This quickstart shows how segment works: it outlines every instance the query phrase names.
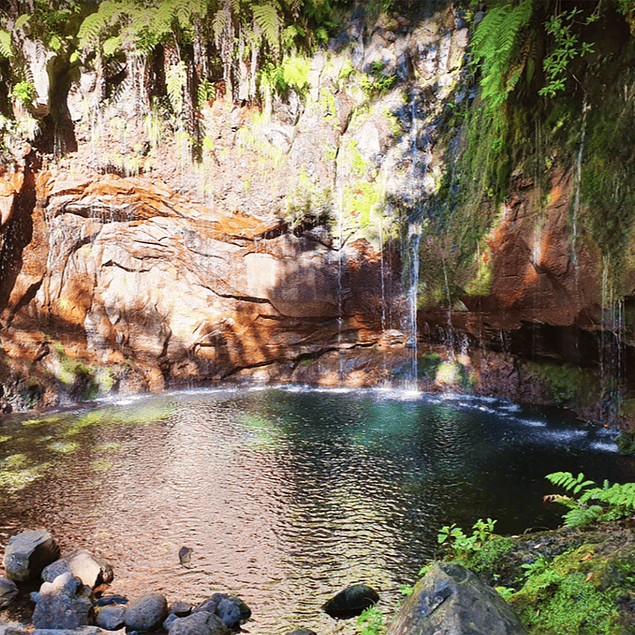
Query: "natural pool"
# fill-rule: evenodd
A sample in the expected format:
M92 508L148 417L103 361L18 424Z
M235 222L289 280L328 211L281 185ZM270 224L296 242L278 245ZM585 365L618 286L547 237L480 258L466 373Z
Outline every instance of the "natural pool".
M390 613L400 600L399 584L413 583L420 568L436 552L438 528L454 522L468 530L477 518L497 517L499 533L518 533L529 527L552 527L558 523L558 509L541 501L553 488L543 477L554 470L583 471L589 478L624 482L635 480L635 462L617 455L610 430L582 428L570 415L556 410L531 409L493 399L374 390L312 390L290 387L275 389L217 389L184 391L125 399L94 408L40 417L18 416L4 419L0 425L0 540L4 546L9 536L24 528L47 527L66 551L84 546L106 557L116 569L112 590L133 599L149 591L161 591L171 600L197 601L218 591L237 594L251 606L254 616L244 629L254 634L284 633L304 625L320 633L355 633L354 622L334 622L319 610L324 601L349 584L365 581L380 591L384 612ZM183 545L193 549L191 568L181 567L177 553Z

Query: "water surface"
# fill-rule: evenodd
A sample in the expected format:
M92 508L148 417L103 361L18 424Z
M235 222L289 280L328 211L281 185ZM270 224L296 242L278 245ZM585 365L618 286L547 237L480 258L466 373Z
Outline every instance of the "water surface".
M368 582L380 592L383 610L389 614L400 600L399 584L415 582L418 570L436 553L438 528L453 522L468 530L477 518L497 518L501 534L557 525L560 509L542 503L542 496L554 490L543 477L554 470L583 471L589 478L624 482L635 479L632 460L617 456L610 430L585 428L564 412L525 408L493 399L377 391L328 391L287 388L192 390L119 400L94 409L53 414L39 419L20 415L3 421L0 430L0 541L24 528L46 527L66 551L83 546L101 554L114 564L116 577L112 589L133 599L146 592L161 591L171 600L199 601L217 591L238 594L252 607L254 618L244 629L252 633L284 633L302 626L320 633L354 633L354 623L332 620L319 610L323 602L350 583ZM180 566L178 552L183 545L194 549L190 569Z

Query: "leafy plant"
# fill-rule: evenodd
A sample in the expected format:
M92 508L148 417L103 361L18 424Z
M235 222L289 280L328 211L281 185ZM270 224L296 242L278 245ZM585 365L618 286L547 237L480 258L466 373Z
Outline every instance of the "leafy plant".
M572 30L581 11L578 7L568 12L563 12L551 17L547 23L546 30L554 39L554 48L551 52L543 61L543 67L548 83L539 90L540 95L552 98L565 88L566 72L570 62L576 57L593 51L592 44L585 42L580 43L579 35ZM599 14L593 14L585 19L584 23L588 24L598 19Z
M358 632L358 635L383 635L386 629L385 628L383 615L379 609L375 606L371 606L362 612L357 619L356 624L362 627Z
M600 520L615 520L632 515L635 511L635 483L617 484L609 485L607 480L601 488L595 482L584 478L584 473L579 473L577 477L569 472L557 472L545 476L550 482L570 493L570 495L548 495L545 500L559 502L571 510L564 515L565 526L576 527L581 527Z
M480 519L472 526L473 532L469 536L459 527L455 524L442 527L437 537L439 545L443 545L451 551L456 559L461 560L466 560L475 552L479 551L485 543L491 537L496 521L489 518L485 521Z
M12 96L23 104L27 105L32 103L34 99L36 94L34 85L30 82L26 81L22 81L15 84L12 90Z

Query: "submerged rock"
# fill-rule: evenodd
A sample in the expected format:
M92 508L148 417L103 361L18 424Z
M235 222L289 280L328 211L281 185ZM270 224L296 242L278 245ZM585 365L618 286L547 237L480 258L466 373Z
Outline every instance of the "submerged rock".
M367 608L375 604L379 601L379 595L373 588L367 585L361 584L347 587L325 603L322 608L331 617L341 619L348 619L360 615Z
M396 618L389 626L386 635L436 635L440 633L452 633L452 635L526 635L526 631L513 611L496 591L479 580L472 572L457 563L434 563L434 565L415 587L413 592L401 609Z
M37 579L45 567L59 558L60 549L53 537L46 530L30 530L11 537L6 548L3 563L7 577L17 582L24 582Z

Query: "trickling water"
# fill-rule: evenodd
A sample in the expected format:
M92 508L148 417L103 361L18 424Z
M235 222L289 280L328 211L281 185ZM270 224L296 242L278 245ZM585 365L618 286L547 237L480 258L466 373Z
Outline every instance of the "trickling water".
M379 242L380 252L380 273L381 295L381 330L383 334L386 329L386 307L385 284L384 253L383 224L383 220L381 214L380 214L377 221L378 225Z
M601 305L602 304L599 340L599 363L602 386L602 401L603 417L606 422L613 424L617 423L621 394L621 371L624 340L623 307L623 298L618 298L611 279L611 268L609 256L605 256L602 271Z
M418 375L417 362L417 340L418 336L417 317L417 307L419 276L419 254L421 235L421 225L415 223L410 226L410 235L409 239L412 262L410 275L411 280L408 292L409 315L410 321L410 331L407 346L410 351L410 375L407 381L407 387L410 389L416 389L418 385L417 380Z
M582 120L579 146L576 161L576 166L574 178L574 195L572 217L572 257L575 270L576 281L579 281L579 277L577 252L578 219L580 204L581 179L582 171L582 164L586 132L588 105L585 98L583 102L582 113Z

